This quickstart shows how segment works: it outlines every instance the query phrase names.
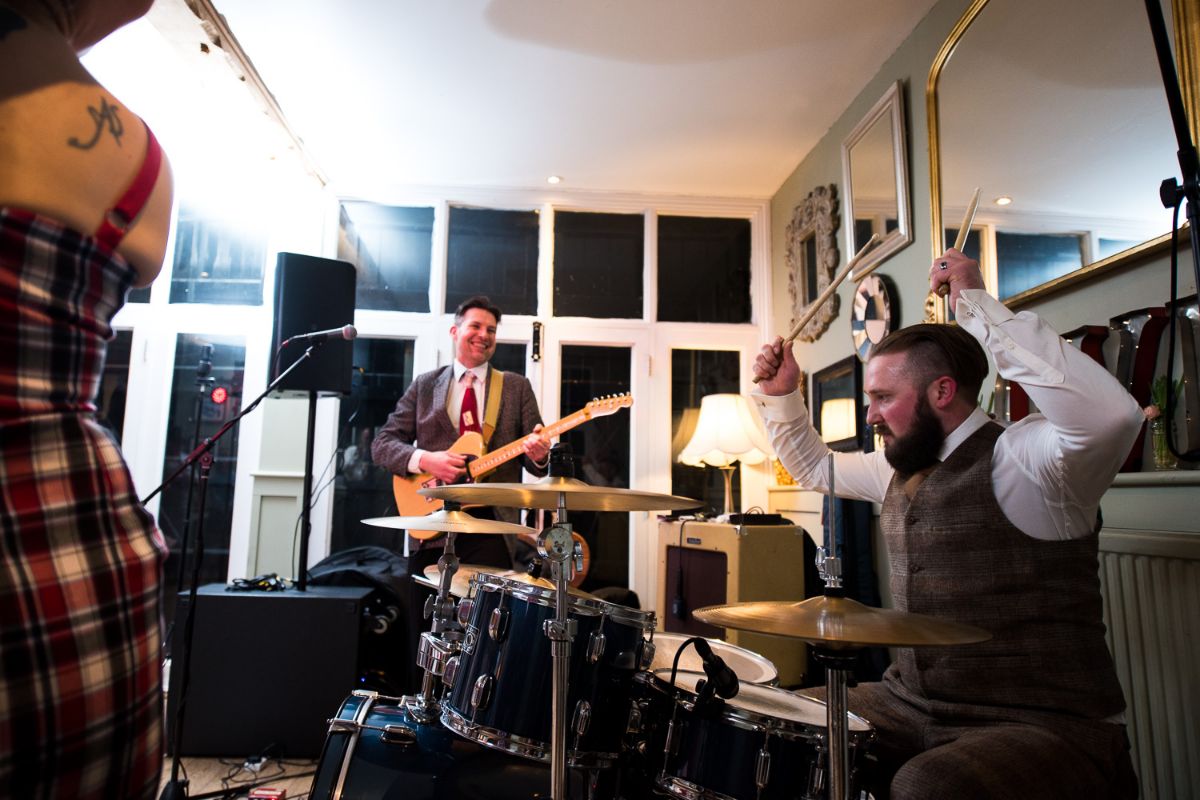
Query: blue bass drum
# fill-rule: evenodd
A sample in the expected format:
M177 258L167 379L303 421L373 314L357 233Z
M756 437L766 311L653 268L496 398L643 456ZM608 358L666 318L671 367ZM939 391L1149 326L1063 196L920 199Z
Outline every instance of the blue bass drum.
M534 800L548 797L552 783L548 766L512 756L463 739L436 722L420 723L403 707L399 698L383 697L371 692L356 692L345 700L330 727L310 795L311 800ZM613 771L570 770L567 775L567 794L572 798L613 797Z

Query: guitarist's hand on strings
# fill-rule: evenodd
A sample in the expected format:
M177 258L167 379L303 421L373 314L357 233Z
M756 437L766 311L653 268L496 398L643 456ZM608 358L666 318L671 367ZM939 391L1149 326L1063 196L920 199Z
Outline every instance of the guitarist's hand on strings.
M420 469L424 472L429 473L444 483L455 483L465 475L466 470L467 458L466 454L447 451L430 451L423 454L420 460Z
M543 429L543 425L539 424L534 427L532 433L525 437L522 441L522 448L526 456L537 464L542 465L546 463L550 448L550 442L541 436L539 432Z

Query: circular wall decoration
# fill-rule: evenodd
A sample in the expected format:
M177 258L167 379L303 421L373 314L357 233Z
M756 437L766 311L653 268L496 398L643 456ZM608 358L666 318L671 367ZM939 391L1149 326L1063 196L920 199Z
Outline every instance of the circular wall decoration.
M860 360L865 362L869 359L872 348L897 326L897 315L893 314L889 281L882 275L869 275L860 282L855 292L851 314L851 332L856 352Z

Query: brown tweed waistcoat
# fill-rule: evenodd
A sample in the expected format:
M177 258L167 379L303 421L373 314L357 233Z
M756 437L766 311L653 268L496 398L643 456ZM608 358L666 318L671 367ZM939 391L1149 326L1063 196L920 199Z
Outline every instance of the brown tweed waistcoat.
M910 503L902 489L902 481L894 478L883 503L881 522L891 561L891 588L897 609L952 619L988 630L995 637L986 643L959 647L902 649L885 677L898 691L919 702L1001 708L1016 711L1063 713L1090 719L1104 719L1124 710L1124 700L1105 637L1099 584L1096 535L1069 541L1048 541L1031 538L1010 523L998 505L991 483L991 457L1002 427L990 422L957 448L918 489Z

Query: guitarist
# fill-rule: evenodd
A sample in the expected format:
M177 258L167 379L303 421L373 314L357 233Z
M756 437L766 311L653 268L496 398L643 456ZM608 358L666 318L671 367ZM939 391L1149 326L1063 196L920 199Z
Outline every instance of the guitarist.
M403 395L372 444L373 462L399 475L428 473L446 484L462 480L466 472L467 456L448 450L464 432L483 429L494 372L488 364L496 349L496 334L502 311L485 296L473 296L459 305L450 332L456 358L453 363L418 376ZM503 464L487 477L489 481L520 482L522 466L537 475L545 475L550 443L537 435L543 423L529 379L514 373L503 373L499 407L487 449L491 450L522 438L523 458ZM456 553L462 563L490 565L506 570L513 567L514 537L494 534L465 534L456 539ZM422 541L410 537L409 575L421 575L426 566L436 563L443 549L443 535ZM413 645L427 624L422 615L425 589L414 583L413 608L409 611ZM518 522L518 510L471 508L472 516Z

